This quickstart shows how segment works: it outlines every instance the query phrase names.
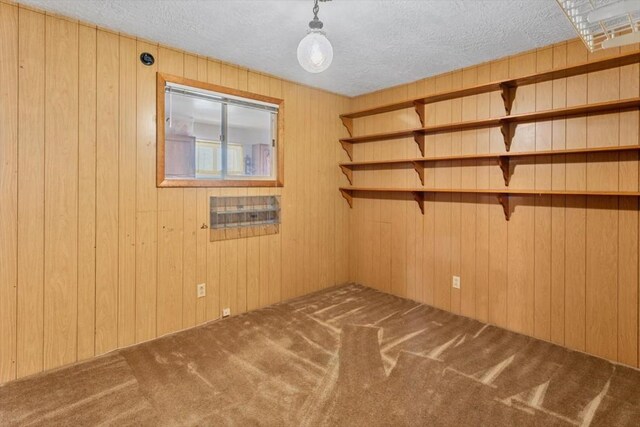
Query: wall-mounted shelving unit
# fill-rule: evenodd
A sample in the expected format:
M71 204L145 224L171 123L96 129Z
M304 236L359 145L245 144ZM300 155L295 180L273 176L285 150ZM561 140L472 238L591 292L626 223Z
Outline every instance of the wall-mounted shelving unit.
M521 190L499 189L455 189L423 188L395 188L373 187L340 187L339 189L342 195L352 208L353 206L353 199L357 193L369 192L373 193L392 194L396 193L412 194L422 213L424 214L424 194L464 194L495 195L503 208L506 220L509 220L512 212L512 208L509 200L509 196L534 196L553 195L576 196L597 196L604 197L608 196L623 197L640 197L640 192L598 191L532 190L525 189Z
M341 120L351 136L353 136L353 119L410 108L415 108L423 127L426 121L424 106L431 103L497 91L501 91L505 106L506 115L510 114L513 101L517 87L588 73L636 63L640 61L640 52L633 52L587 63L579 64L553 70L531 74L520 78L500 80L467 88L441 92L428 96L385 105L340 115Z
M528 157L535 157L582 154L633 151L640 151L640 145L630 145L628 146L615 146L571 149L516 152L490 153L486 154L474 154L403 159L366 161L356 162L347 162L339 164L343 172L348 179L351 185L353 185L353 170L371 166L389 166L401 164L405 164L412 165L424 186L425 164L439 162L457 160L490 160L494 159L502 171L505 183L507 187L514 172L514 163L512 159Z
M616 112L640 107L640 97L620 100L568 107L550 110L509 115L493 118L451 123L407 130L387 132L340 139L340 143L353 161L353 144L413 137L424 157L425 136L434 134L490 127L500 127L503 136L506 151L510 151L512 139L515 133L516 124L563 117L583 116L592 113L599 113Z
M633 64L640 62L640 52L633 52L596 61L533 74L513 79L506 79L467 88L437 93L424 97L376 107L340 115L340 119L349 132L350 137L339 141L351 161L338 164L349 181L351 187L340 187L340 193L353 208L353 198L364 192L385 194L404 193L412 194L424 215L424 195L430 193L472 194L495 195L503 208L506 220L510 219L512 207L508 199L512 196L539 196L543 195L640 197L640 192L598 191L567 191L522 189L514 190L507 188L514 172L515 158L632 151L640 151L640 145L518 152L509 152L517 124L558 118L612 113L640 108L640 97L517 114L511 114L513 102L518 87ZM413 166L423 186L425 181L425 165L436 161L495 159L502 171L505 189L458 189L354 187L353 171L360 168L406 164ZM505 152L432 157L425 157L425 137L428 135L489 127L499 127L504 138ZM500 91L504 104L505 116L430 126L426 126L426 105L436 102L491 92ZM413 107L424 127L358 136L353 135L353 120L360 118ZM423 157L391 160L353 161L353 144L399 139L412 137L418 146Z

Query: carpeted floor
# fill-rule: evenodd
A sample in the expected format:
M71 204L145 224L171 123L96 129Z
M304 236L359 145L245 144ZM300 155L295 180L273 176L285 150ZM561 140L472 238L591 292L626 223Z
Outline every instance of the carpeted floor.
M640 424L640 372L387 294L354 284L321 292L121 350L95 360L0 386L0 425L225 425L313 426L318 425L383 426L420 425L446 426L485 425L588 425L611 426Z

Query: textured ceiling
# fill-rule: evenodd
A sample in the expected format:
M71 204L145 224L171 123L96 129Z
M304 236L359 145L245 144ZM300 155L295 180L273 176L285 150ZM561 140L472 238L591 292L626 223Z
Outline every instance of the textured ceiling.
M575 37L571 26L554 0L335 0L320 4L319 16L334 47L334 62L328 70L319 74L306 73L297 63L296 50L299 40L305 35L308 22L312 17L313 0L19 0L24 3L130 34L203 55L209 56L305 84L352 96L404 83Z

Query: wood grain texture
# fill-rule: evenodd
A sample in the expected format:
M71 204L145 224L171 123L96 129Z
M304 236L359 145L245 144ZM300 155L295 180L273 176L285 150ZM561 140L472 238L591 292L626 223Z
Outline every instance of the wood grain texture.
M384 248L393 247L392 263L401 262L406 271L406 287L394 285L395 293L546 340L633 366L638 366L638 151L627 149L638 142L638 109L600 113L584 110L584 105L605 104L638 95L640 70L636 60L605 68L583 64L602 64L620 55L636 55L638 46L590 55L577 39L420 81L420 91L408 94L414 83L354 98L349 115L352 134L344 140L353 143L353 159L341 164L353 171L353 184L338 186L355 196L350 211L352 280L386 291L380 272L388 262ZM554 77L517 86L509 120L518 121L509 155L511 181L506 188L495 153L506 153L499 128L485 127L491 117L505 116L500 91L486 89L493 81L528 79L536 72ZM424 216L413 201L407 212L402 212L406 189L425 194ZM394 245L403 231L407 242L422 238L422 262L416 263L411 243L404 249ZM425 99L424 125L403 117L417 117L412 104L399 109L407 99ZM419 128L426 129L425 152L412 154L416 142L406 136ZM509 193L512 215L507 223L494 194ZM420 185L411 162L424 163L424 186ZM546 112L556 109L586 113L560 117ZM451 276L461 275L462 290L451 289ZM411 211L421 217L422 229L410 224ZM462 94L461 111L450 93ZM575 66L586 73L561 73ZM413 276L422 276L418 289L414 289ZM393 115L395 110L404 111L406 116ZM461 72L461 87L456 83ZM392 175L400 169L404 175Z
M201 283L196 281L198 257L197 250L198 220L197 197L197 188L185 189L184 195L183 240L183 261L184 265L183 274L183 295L182 300L183 304L182 327L187 328L196 325L196 307L197 303L196 288L197 283ZM184 75L189 78L198 79L198 60L197 56L191 55L184 55Z
M0 233L2 237L0 244L0 382L5 382L16 378L16 317L17 313L16 300L17 292L18 238L17 234L18 218L18 69L18 31L18 7L0 3L0 77L3 87L0 91L0 119L2 123L0 128L0 198L3 204L0 213Z
M45 224L44 228L45 244L44 275L44 369L51 369L77 360L77 326L78 218L78 69L78 24L48 16L46 20L45 121Z
M136 72L137 66L136 43L135 39L124 37L119 37L119 136L118 171L119 175L118 192L118 312L117 329L118 347L130 345L135 343L135 321L136 237L136 138L137 118L136 91Z
M219 318L223 307L232 307L232 315L319 289L348 281L348 212L335 188L342 175L334 166L345 158L334 142L347 131L332 119L350 106L350 100L238 67L18 6L0 2L0 73L3 83L0 93L1 175L0 250L0 383L91 357L118 348ZM298 129L297 136L284 135L291 144L282 152L297 162L285 189L265 189L265 194L281 194L286 223L281 234L237 240L226 248L208 240L209 196L222 194L220 189L156 188L156 74L158 70L200 81L256 92L298 107L284 110L288 128ZM156 63L149 67L138 61L142 51L154 55ZM206 283L207 296L196 299L197 283ZM258 190L234 188L232 194L258 194ZM320 179L324 188L316 192Z
M158 212L157 231L158 235L157 294L156 321L158 335L162 335L180 330L182 326L182 315L183 279L182 275L183 265L184 188L164 188L158 190L157 208ZM161 47L158 51L158 71L182 76L184 68L184 54L177 50Z
M96 171L97 161L96 140L97 106L97 59L96 55L97 39L97 29L79 26L79 89L78 98L79 102L78 193L83 195L79 198L78 213L78 322L77 353L80 360L86 359L95 355L95 307L96 273Z
M415 103L422 104L435 103L440 101L464 97L469 97L490 92L499 91L503 85L510 88L538 83L543 83L589 72L593 72L609 68L615 68L637 63L640 58L640 54L633 49L619 54L609 55L599 60L545 70L538 70L512 78L502 79L480 84L471 83L462 88L456 88L442 91L422 97L411 97L407 100L398 101L340 115L340 119L351 119L411 108L418 108ZM349 126L353 126L352 120Z
M335 188L348 185L337 164L348 159L336 140L349 136L338 117L341 112L366 109L453 89L459 89L601 59L587 55L581 44L573 41L349 100L237 67L145 42L129 38L2 3L1 73L3 77L2 112L3 147L0 226L9 233L0 248L0 288L0 382L88 357L113 348L219 318L223 307L232 306L233 314L349 280L356 281L632 365L638 365L638 228L637 199L563 196L561 191L638 192L637 153L540 155L515 161L513 189L559 190L543 198L518 198L511 223L505 223L502 208L491 194L426 195L424 217L411 198L399 194L390 199L370 191L350 210ZM284 222L281 235L254 237L227 247L207 239L208 196L223 194L221 189L157 189L155 185L155 121L156 71L166 68L173 74L284 99L286 104L286 186L281 190ZM550 118L517 126L513 153L638 144L638 111L628 111L598 116ZM514 115L638 96L638 65L628 64L618 69L571 76L535 84L515 95ZM442 164L426 165L424 188L503 189L502 175L492 159L448 159ZM486 119L505 114L499 92L485 92L457 100L441 100L425 107L425 126ZM472 155L504 151L499 129L481 128L425 136L425 156ZM398 164L379 170L368 164L353 172L355 187L421 187L413 168ZM422 127L412 109L353 120L354 136ZM420 157L412 137L354 145L355 161ZM26 322L25 311L37 306L41 297L41 333L38 339L38 315ZM26 270L41 243L42 271ZM142 51L154 54L157 64L147 68L136 59ZM207 283L207 297L196 300L192 285ZM42 163L41 181L20 179ZM449 285L455 272L462 277L462 291L454 293ZM43 289L19 286L40 273ZM42 217L21 215L24 209L40 206ZM44 56L39 69L18 68ZM30 222L42 221L40 244ZM21 107L20 99L33 100L33 109ZM238 194L259 194L259 190L235 189ZM516 255L531 252L529 260Z
M17 378L41 371L43 367L43 356L44 270L44 237L42 233L44 226L44 167L45 145L44 125L45 73L45 48L44 44L45 30L44 16L33 11L19 9L19 76L18 89L18 223L17 310L17 338L16 361L21 361L17 366Z
M136 342L142 342L156 337L157 269L157 223L158 219L157 206L157 190L155 186L156 171L155 167L156 135L155 106L155 97L157 62L151 66L146 66L137 61L137 81L136 90L137 106L136 110L137 122L136 155L136 298ZM146 51L157 57L158 53L157 46L144 42L138 41L136 56Z
M96 326L95 353L99 355L116 348L118 344L118 299L119 267L119 145L119 61L120 57L119 37L115 34L99 30L97 34L97 101L98 105L96 127L96 156L98 160L96 166L96 290L95 294L96 306L95 316Z

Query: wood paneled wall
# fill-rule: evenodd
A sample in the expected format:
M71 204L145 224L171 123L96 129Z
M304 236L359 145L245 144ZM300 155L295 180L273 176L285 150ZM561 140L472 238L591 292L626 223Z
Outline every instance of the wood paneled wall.
M408 196L356 198L351 211L336 189L347 183L336 164L347 159L336 140L346 134L337 117L340 113L585 61L619 53L618 49L591 55L575 40L356 98L351 100L231 65L0 1L0 361L0 383L84 359L218 318L224 306L235 314L350 280L632 366L638 366L638 280L639 219L637 199L551 196L517 198L510 222L493 196L441 194L427 197L424 217ZM159 71L285 99L285 187L274 191L282 196L282 227L279 235L217 242L208 240L208 196L270 194L273 189L157 189L155 185L155 73ZM510 186L519 188L639 191L638 153L613 153L518 160ZM519 151L639 144L639 114L635 111L518 125L511 150ZM513 113L639 96L640 66L630 66L518 88ZM447 161L426 167L425 185L446 188L503 188L501 170L489 160ZM427 136L426 156L503 151L499 129L481 129ZM428 125L503 115L500 94L494 93L441 102L427 107ZM407 166L370 168L354 172L355 185L419 187L418 175ZM412 139L354 145L355 161L420 156ZM408 110L354 120L356 135L420 126L415 112ZM157 57L153 67L142 66L137 57L145 50ZM195 285L207 282L207 297L196 300ZM461 290L451 289L451 275L461 275Z
M508 223L495 196L468 194L428 195L423 216L411 196L397 195L391 199L370 193L367 198L356 198L350 216L350 254L351 280L536 337L638 367L638 202L637 198L552 196L512 198L516 206ZM444 91L566 66L622 52L617 49L590 55L580 41L574 40L393 88L353 99L352 111ZM638 152L559 156L518 160L509 188L527 189L639 191ZM546 121L518 125L511 151L523 151L638 144L639 112L635 111ZM639 96L640 69L637 64L518 88L512 113L535 111ZM425 186L444 188L504 188L502 173L494 161L472 160L429 164L425 172ZM426 156L438 156L505 151L500 129L491 128L427 136ZM426 106L429 125L500 116L505 112L499 92L440 102ZM382 169L370 168L354 172L354 186L420 187L418 175L408 165ZM411 138L354 145L354 161L421 156L415 143ZM355 136L421 126L412 109L354 120ZM461 276L461 290L452 289L452 275ZM636 45L623 50L639 49Z
M336 190L342 177L336 164L345 158L336 140L346 134L336 117L349 108L349 99L226 64L3 2L0 11L0 383L94 356L218 318L224 306L236 314L348 280L348 208ZM157 189L155 183L155 78L158 71L285 99L285 187L281 189ZM282 196L281 234L210 243L202 223L208 224L208 196L270 194L274 192ZM137 58L144 50L156 56L155 66L145 67ZM196 300L196 284L206 282L208 296Z

